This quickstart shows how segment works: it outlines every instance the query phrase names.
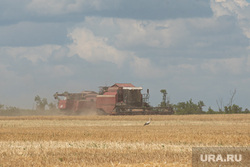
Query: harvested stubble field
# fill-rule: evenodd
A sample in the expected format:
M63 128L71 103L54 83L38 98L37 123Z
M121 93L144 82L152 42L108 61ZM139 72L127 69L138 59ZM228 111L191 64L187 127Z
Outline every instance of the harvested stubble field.
M231 146L250 146L250 114L239 114L237 115L193 115L179 116L175 115L161 116L42 116L10 117L0 117L0 167L11 166L110 166L191 166L191 154L193 146L217 146L222 147ZM150 118L152 118L151 124L147 126L142 125Z

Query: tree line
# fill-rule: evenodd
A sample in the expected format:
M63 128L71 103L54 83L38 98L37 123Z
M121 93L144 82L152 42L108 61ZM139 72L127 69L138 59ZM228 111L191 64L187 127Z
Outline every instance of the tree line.
M204 111L203 109L205 105L206 104L202 101L198 101L198 103L194 103L192 99L189 100L185 102L180 102L176 104L171 104L169 100L167 100L167 91L164 89L163 88L160 92L162 93L162 102L158 105L161 107L171 107L174 111L176 115L196 114L227 114L246 113L250 113L250 111L246 108L244 111L243 108L235 104L233 104L233 100L236 93L236 90L235 90L231 93L231 97L229 102L228 105L224 106L223 105L222 101L221 99L219 104L217 100L218 109L219 107L218 111L213 110L210 106L207 111Z
M49 104L47 98L42 98L38 95L36 96L35 96L34 100L36 104L36 110L43 111L47 108L48 110L52 110L56 109L56 104L55 104L51 102ZM12 112L21 110L23 109L16 108L18 107L6 106L2 104L0 104L0 111L4 111L3 110Z
M55 104L51 102L52 103L48 103L47 99L46 98L42 98L38 95L36 96L35 96L34 100L36 103L36 110L45 110L45 107L48 106L49 110L51 110L56 109L56 105Z

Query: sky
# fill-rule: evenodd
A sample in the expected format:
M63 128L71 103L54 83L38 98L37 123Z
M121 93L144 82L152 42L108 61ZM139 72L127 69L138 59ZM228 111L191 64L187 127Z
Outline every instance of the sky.
M196 103L201 100L205 103L206 107L211 106L214 110L218 109L217 102L227 105L235 89L234 103L244 108L250 108L250 0L244 0L117 0L22 0L0 0L0 104L30 109L34 108L34 97L38 95L43 98L47 98L49 102L54 102L53 96L54 92L80 92L84 90L91 90L98 91L99 86L113 85L115 83L130 83L144 88L143 92L150 88L150 101L153 106L159 104L162 98L160 89L166 89L171 103L183 102L191 99Z

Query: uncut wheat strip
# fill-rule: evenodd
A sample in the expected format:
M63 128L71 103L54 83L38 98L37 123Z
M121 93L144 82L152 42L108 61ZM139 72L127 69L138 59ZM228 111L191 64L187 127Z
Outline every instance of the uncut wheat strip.
M65 148L70 148L91 149L116 149L123 150L121 149L140 150L165 150L177 152L181 151L184 152L191 152L192 147L188 145L173 145L161 143L152 143L150 144L142 142L129 143L119 142L107 142L85 141L74 141L70 142L54 141L44 141L38 142L28 141L22 142L24 141L1 141L0 144L0 153L6 152L11 150L15 150L19 152L21 152L29 150L50 149Z
M66 142L60 141L39 141L41 142L33 141L0 141L0 153L11 151L15 152L20 153L31 150L33 151L37 151L47 149L55 149L59 148L64 149L70 148L85 149L114 149L121 150L125 149L136 150L165 150L175 152L190 152L192 151L192 147L218 147L218 145L211 145L197 144L193 145L175 144L155 143L133 142L135 143L119 142L108 142L86 141L70 141ZM222 147L233 147L229 145L225 146L225 145Z
M103 120L99 121L93 120L9 120L0 120L0 127L12 127L10 128L21 127L80 127L99 126L139 126L143 125L145 121L124 121L122 120L118 121L114 120L114 121ZM155 122L155 125L161 124L165 124L162 122Z
M139 126L143 125L146 121L136 121L130 120L132 121L126 120L111 120L113 121L103 120L99 121L93 120L0 120L0 126L1 128L8 127L14 128L16 127L20 128L21 127L79 127L100 126ZM244 126L248 126L250 125L250 121L222 121L224 120L218 121L196 121L190 120L192 121L182 120L178 121L174 120L169 120L167 121L152 121L150 126L157 126L178 125L185 125L183 126L192 125L207 125L205 126L211 125L215 126L216 125L231 125L229 126L235 125L240 126L240 125Z

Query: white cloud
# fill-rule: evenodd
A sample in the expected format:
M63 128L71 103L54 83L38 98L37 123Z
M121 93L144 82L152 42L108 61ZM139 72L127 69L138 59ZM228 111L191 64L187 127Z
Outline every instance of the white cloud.
M53 68L52 73L56 76L64 76L73 75L74 73L70 68L64 65L55 65Z
M244 47L235 40L241 40L244 45L245 40L243 35L238 31L241 31L238 26L231 22L232 20L225 18L219 19L215 17L209 18L175 19L177 20L146 21L127 19L115 19L111 18L87 17L83 25L87 28L92 30L93 33L107 39L105 42L114 47L120 50L125 50L135 52L136 54L140 54L140 57L149 56L153 57L159 53L168 57L175 56L181 57L185 56L200 57L205 57L212 54L216 56L226 56L223 50L227 50L230 47L235 44L234 48L230 48L231 51L238 47ZM152 51L153 55L146 55L149 54L145 50ZM234 53L234 51L227 54L229 55Z
M230 58L218 59L214 59L208 60L201 64L201 68L205 70L207 70L215 74L222 73L235 74L233 75L241 74L244 72L246 72L247 68L246 69L245 63L246 59L242 57L238 57L240 58Z
M190 72L195 72L196 70L196 66L192 64L181 64L177 65L176 71L181 71L181 73Z
M224 15L235 16L237 19L239 24L247 37L250 38L250 29L249 31L250 23L250 4L245 0L229 0L225 1L213 0L211 2L211 7L214 13L215 17L226 16Z
M27 9L33 12L44 15L56 15L65 14L78 13L94 10L98 11L104 9L112 7L113 5L117 3L116 1L112 0L90 0L92 1L84 0L76 0L72 1L66 0L50 0L45 2L44 0L31 0L31 2L27 5Z
M181 26L178 26L181 24L180 20L174 20L176 21L171 20L157 21L143 21L139 20L123 19L117 19L117 25L120 29L120 33L116 36L117 38L117 45L121 47L121 46L126 47L139 47L143 46L146 47L163 48L167 48L176 44L178 38L175 33L175 32L179 32L178 36L180 36L184 37L186 32L185 27Z
M153 66L150 60L151 59L144 58L140 58L135 56L130 63L130 65L133 71L138 77L143 78L158 78L164 75L164 71L155 66Z
M95 33L99 34L100 36L104 35L108 40L108 42L112 43L115 47L130 50L147 47L154 48L167 48L179 45L182 41L183 38L187 38L189 33L186 24L190 22L192 25L194 21L191 19L162 20L162 21L145 20L125 19L114 18L94 17L86 17L85 21L83 25L89 29L90 29ZM200 19L197 24L202 24Z
M249 3L248 3L244 0L212 0L211 2L211 6L215 16L217 17L225 15L238 15L236 16L240 19L245 17L245 16L242 11L247 10L245 9L249 7Z
M40 89L38 88L42 86L38 84L40 83L35 82L34 78L35 77L30 74L21 75L17 74L16 73L15 71L11 71L7 69L3 70L0 66L1 83L0 81L0 104L4 104L6 106L14 106L20 108L24 108L31 109L35 95L34 96L34 91Z
M70 50L70 55L77 55L82 58L90 62L94 62L103 61L114 63L119 67L126 61L130 63L131 70L135 73L134 74L143 78L158 77L163 75L160 69L152 65L152 61L147 58L141 58L137 56L134 52L128 51L119 50L114 46L108 44L108 37L103 37L94 35L93 32L88 29L84 28L76 28L68 35L74 42L69 46ZM130 25L125 18L124 22L121 21L124 21L119 19L112 22L112 26L118 27L124 29L119 32L119 34L123 34L127 26L127 24ZM142 31L141 37L144 37L143 32L147 33L143 28L137 27L140 25L133 21L134 25L129 27L135 27L138 31ZM102 25L109 26L105 23L111 21L110 19L100 19ZM134 42L139 35L141 34L134 33L130 35ZM88 21L97 21L93 19L88 19ZM116 39L115 43L121 39ZM125 41L129 43L133 41ZM93 25L93 22L89 23ZM141 43L145 42L143 40ZM124 25L125 27L121 26Z
M93 62L102 61L111 62L116 64L119 66L121 66L125 59L130 53L129 52L121 51L112 46L107 44L107 39L108 38L95 36L91 31L85 28L75 28L69 35L69 37L73 40L73 44L69 45L70 50L70 54L71 56L76 55L88 61Z
M246 65L246 69L249 74L250 70L250 53L246 59L246 63L245 61ZM250 46L249 49L250 51Z
M43 45L45 46L27 47L4 47L0 48L1 50L0 54L10 56L16 58L25 58L33 63L37 63L39 61L43 61L43 62L47 61L47 60L52 54L54 52L57 50L60 50L61 46L55 45Z
M244 35L240 34L239 26L226 18L218 19L217 17L207 18L178 19L174 20L150 21L146 21L127 19L101 18L99 17L87 17L85 21L82 25L87 28L76 28L69 36L75 41L70 45L71 55L76 54L88 61L92 62L97 61L105 61L112 62L116 64L120 64L125 61L129 61L132 69L136 75L148 78L163 75L161 70L178 74L189 72L194 73L201 68L210 71L212 73L223 73L226 71L233 74L239 74L246 71L246 67L241 57L246 56L244 52L244 46L235 41L244 39ZM166 60L171 57L176 57L181 58L181 61L173 60L174 66ZM165 66L162 64L156 68L154 64L159 63L158 58L166 62ZM164 51L165 53L164 57L157 55L157 49ZM154 50L150 53L156 53L152 55L142 51L150 48ZM191 57L196 62L200 64L196 65L188 60ZM205 58L205 62L198 58ZM232 23L235 27L229 27ZM200 63L205 66L201 67ZM142 52L147 54L140 54Z
M46 2L43 0L33 0L27 5L27 9L40 14L44 14L46 15L51 14L55 15L64 14L68 13L77 12L81 11L82 5L87 2L84 0L77 0L73 1L63 0L54 0L46 1Z
M30 11L33 13L46 16L51 15L53 16L63 14L72 14L83 13L89 16L104 16L119 18L139 18L145 20L150 19L154 19L161 20L169 18L176 18L185 17L183 18L192 17L206 17L211 15L211 10L209 7L209 0L197 3L197 0L191 0L187 1L179 0L173 1L151 0L143 1L121 0L76 0L72 1L66 0L52 0L48 1L40 0L26 0L28 4L25 11ZM176 4L181 3L181 6Z

